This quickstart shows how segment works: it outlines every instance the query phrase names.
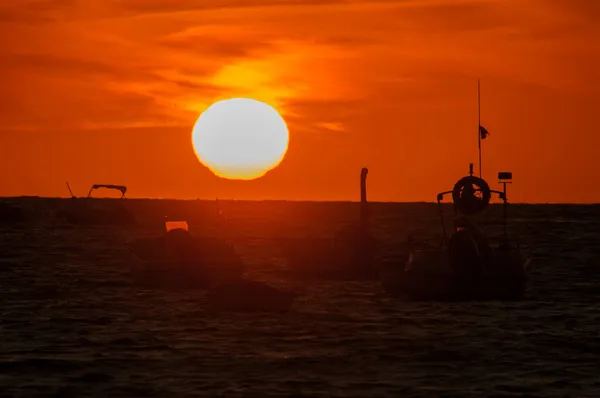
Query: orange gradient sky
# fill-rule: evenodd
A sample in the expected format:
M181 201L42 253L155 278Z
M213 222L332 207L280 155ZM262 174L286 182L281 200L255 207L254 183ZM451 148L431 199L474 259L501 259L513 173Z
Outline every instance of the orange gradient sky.
M223 198L248 199L357 200L360 168L369 166L369 199L380 201L434 201L436 192L449 189L477 158L477 76L482 78L482 123L491 134L483 143L484 175L495 188L497 171L513 171L515 179L508 198L520 202L600 202L600 168L597 164L600 127L600 0L261 0L9 0L0 4L0 195L67 196L66 179L77 195L84 195L93 183L126 184L129 197ZM290 150L279 167L256 181L219 181L197 161L191 145L190 132L200 112L216 100L243 95L274 104L289 125Z

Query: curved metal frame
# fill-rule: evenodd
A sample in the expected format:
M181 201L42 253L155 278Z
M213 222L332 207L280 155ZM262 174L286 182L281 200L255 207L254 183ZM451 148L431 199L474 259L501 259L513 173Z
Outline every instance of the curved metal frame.
M90 198L93 191L96 189L104 188L117 190L121 192L122 194L121 198L125 198L124 197L128 187L120 185L100 184L94 184L90 189L88 193L87 198Z

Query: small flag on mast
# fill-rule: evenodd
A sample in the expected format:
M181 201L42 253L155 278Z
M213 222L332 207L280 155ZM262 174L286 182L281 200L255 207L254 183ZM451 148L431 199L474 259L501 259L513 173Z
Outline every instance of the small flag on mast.
M479 127L480 135L481 139L486 139L489 134L489 133L484 127L480 125Z

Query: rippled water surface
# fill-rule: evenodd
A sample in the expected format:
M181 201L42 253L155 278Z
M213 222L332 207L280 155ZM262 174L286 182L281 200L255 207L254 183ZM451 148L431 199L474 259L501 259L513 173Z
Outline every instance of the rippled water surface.
M307 283L278 279L273 271L286 264L273 241L286 236L329 236L359 213L357 204L337 203L230 202L221 204L227 219L217 221L214 202L126 201L142 223L134 227L68 227L52 220L53 211L68 203L52 200L21 199L21 203L40 220L21 228L1 226L0 254L0 396L91 396L114 397L228 396L467 397L600 397L600 307L597 303L600 284L600 207L515 205L510 209L515 218L510 230L534 256L535 264L528 301L517 303L412 303L387 297L376 283ZM208 309L204 292L143 290L133 286L129 269L135 260L126 252L125 241L160 232L163 215L187 219L196 234L219 235L231 240L249 268L251 276L303 292L290 313L281 315L217 314ZM374 232L385 244L381 256L390 262L399 257L407 233L438 233L437 209L430 204L373 204ZM497 218L500 209L492 208L489 216Z

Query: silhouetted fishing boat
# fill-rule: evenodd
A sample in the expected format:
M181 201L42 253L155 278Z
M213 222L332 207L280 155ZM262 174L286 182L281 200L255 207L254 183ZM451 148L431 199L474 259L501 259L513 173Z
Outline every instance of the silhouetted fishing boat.
M67 222L72 224L87 225L121 225L136 224L136 219L132 212L127 209L122 201L107 200L100 203L96 203L91 196L94 190L103 188L116 190L121 192L121 199L123 199L127 190L127 186L104 184L96 184L92 186L86 198L78 198L72 194L70 187L67 183L71 196L71 200L67 209L63 211L59 212L58 216Z
M297 296L296 292L289 292L278 289L263 282L240 279L238 280L224 283L210 290L208 294L209 303L213 309L220 311L245 312L288 312Z
M342 280L376 280L378 276L377 269L374 265L374 258L378 243L369 230L370 218L366 192L366 180L368 172L368 168L362 168L361 173L361 194L360 219L359 223L350 225L340 230L333 239L313 238L303 238L279 239L277 242L287 261L287 266L283 273L288 276L305 279Z
M517 241L509 239L507 229L507 206L506 185L512 177L512 173L499 173L500 182L504 184L504 192L491 190L487 182L481 178L472 175L472 164L470 175L462 178L456 183L452 191L439 193L437 198L442 226L442 236L440 248L434 249L418 249L419 242L409 240L409 254L405 264L389 265L380 267L381 282L386 292L396 295L404 295L416 300L519 300L525 298L529 268L531 259L520 252L520 246ZM498 194L503 201L504 234L496 245L481 232L470 217L480 213L488 206L492 194ZM447 236L441 203L445 194L451 194L454 203L455 221L455 230L451 236Z
M148 287L201 288L208 288L218 284L240 278L244 271L243 263L232 245L221 239L204 237L194 237L189 233L187 222L183 221L165 221L165 235L134 240L128 244L128 250L138 258L140 262L133 272L136 283Z

